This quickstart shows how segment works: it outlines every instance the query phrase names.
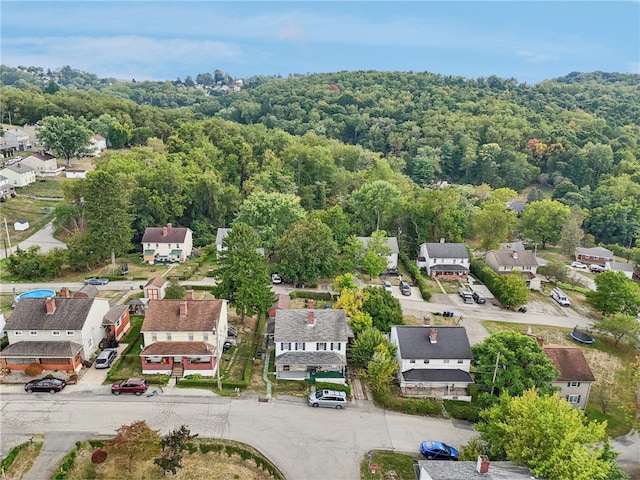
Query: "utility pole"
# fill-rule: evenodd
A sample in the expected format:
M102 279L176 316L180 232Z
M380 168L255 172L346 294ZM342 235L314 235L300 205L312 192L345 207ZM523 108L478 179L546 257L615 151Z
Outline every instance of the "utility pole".
M5 231L6 233L7 239L9 246L9 250L11 250L11 243L8 228L7 224L7 220L5 216L4 218Z
M494 369L491 388L490 394L493 395L495 382L497 375L497 371L499 364L500 353L498 352Z

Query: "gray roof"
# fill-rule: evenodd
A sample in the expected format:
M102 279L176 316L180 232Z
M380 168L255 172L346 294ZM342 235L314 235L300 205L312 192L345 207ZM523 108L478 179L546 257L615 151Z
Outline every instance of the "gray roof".
M216 239L215 244L218 245L222 245L223 239L227 237L229 234L231 230L231 228L218 228L216 235Z
M275 365L312 365L316 366L337 365L346 365L346 358L333 352L323 351L305 351L299 352L288 352L278 356L275 359Z
M396 237L387 237L384 245L391 248L391 254L399 254L399 249L398 242ZM358 241L362 243L365 249L367 248L368 244L374 237L356 237Z
M436 327L417 325L419 326L406 326L393 326L392 328L396 330L401 358L405 360L418 359L473 359L473 357L465 328L461 326L440 326ZM429 339L430 333L433 328L437 329L437 343L431 343Z
M463 382L470 383L474 383L473 379L469 373L459 369L412 369L402 373L403 377L406 382L447 382L458 383Z
M78 354L83 349L82 345L69 341L22 341L10 345L0 352L0 357L31 357L35 356L42 357L72 357Z
M92 298L72 298L54 297L56 308L52 314L46 314L45 298L36 299L24 298L18 302L11 316L7 321L7 330L20 330L24 329L43 330L78 330L82 329L91 308L96 299Z
M314 342L318 341L335 342L341 341L345 342L354 335L347 323L347 318L344 310L338 309L284 309L277 310L275 318L274 342ZM310 312L314 318L313 325L307 325Z
M463 265L459 264L440 264L436 265L430 266L430 270L435 272L440 271L451 272L456 271L465 272L469 271L469 268Z
M15 163L17 164L10 165L5 167L5 170L10 170L16 173L20 174L32 171L36 172L34 171L36 170L24 164L20 163Z
M461 258L468 259L469 257L466 245L463 243L449 243L442 242L438 243L424 243L428 254L429 258Z
M614 261L610 262L609 263L610 268L614 271L622 271L633 272L634 270L633 265L629 263L620 262Z
M540 477L535 477L526 466L515 465L510 462L502 461L494 461L490 462L489 469L486 474L481 474L476 471L476 461L459 461L455 462L419 460L416 469L423 467L427 472L431 480L471 480L475 479L494 480L530 480L534 478L543 479Z
M498 266L537 266L538 264L535 253L529 250L518 251L512 250L494 250L487 253L487 255L492 255L496 260Z
M102 324L105 325L115 324L123 315L128 309L127 305L117 305L112 307L103 318Z
M140 298L137 297L129 299L126 303L126 305L141 305L145 306L149 303L149 299L145 297L146 298Z
M614 258L613 252L603 247L596 247L590 248L580 247L576 247L576 252L583 255L603 257L607 257Z
M513 241L515 242L500 243L500 250L512 250L519 251L526 250L522 241Z
M83 285L76 293L84 294L88 296L89 297L95 297L98 295L99 291L97 287L93 285Z
M524 211L526 204L525 202L512 201L506 203L507 207L511 209L511 210L519 213Z

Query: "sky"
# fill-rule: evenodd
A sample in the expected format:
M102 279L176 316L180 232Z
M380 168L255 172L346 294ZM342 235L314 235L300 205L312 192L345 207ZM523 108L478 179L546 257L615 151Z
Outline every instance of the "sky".
M640 73L640 0L610 1L351 1L169 1L146 0L130 1L66 1L0 0L0 62L11 67L32 66L55 69L67 65L99 76L128 80L173 80L221 70L238 79L258 75L282 75L361 70L428 72L474 78L494 75L531 84L570 73L595 71Z

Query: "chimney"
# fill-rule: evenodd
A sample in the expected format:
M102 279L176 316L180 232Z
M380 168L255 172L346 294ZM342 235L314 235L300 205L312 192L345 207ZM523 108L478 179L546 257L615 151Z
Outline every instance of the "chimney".
M440 243L445 243L445 239L443 237L441 238L440 239Z
M165 237L166 237L168 232L168 228L167 227L163 227L163 231L162 236Z
M314 300L312 299L308 299L307 301L307 305L308 309L313 309L314 307Z
M187 300L194 300L194 290L190 289L186 291L186 294Z
M429 335L429 337L430 343L434 343L433 344L437 343L437 332L438 334L437 328L431 328Z
M187 301L185 300L183 301L181 301L179 307L179 313L180 317L186 317L187 315Z
M423 325L428 326L430 325L431 319L428 315L423 317Z
M517 259L517 252L515 249L512 254L513 259Z
M70 298L70 292L68 287L62 287L60 290L60 296L64 298Z
M46 313L48 314L52 314L56 311L56 306L54 297L49 297L45 299Z
M483 474L488 473L489 469L490 462L488 456L484 455L479 455L477 458L476 471L481 474Z
M313 311L309 311L308 316L307 325L313 326L314 324L314 313Z
M172 223L167 223L167 229L171 229L172 227Z

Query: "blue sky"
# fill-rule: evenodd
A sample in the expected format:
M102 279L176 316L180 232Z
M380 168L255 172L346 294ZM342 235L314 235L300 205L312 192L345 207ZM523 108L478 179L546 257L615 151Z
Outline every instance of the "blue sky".
M0 4L1 63L11 66L37 66L54 69L66 65L104 77L143 80L172 80L220 69L237 78L259 75L329 72L345 70L421 71L468 77L496 75L531 83L577 71L640 72L640 0L612 1L418 1L402 2L378 1L287 1L117 1L56 1L2 0Z

